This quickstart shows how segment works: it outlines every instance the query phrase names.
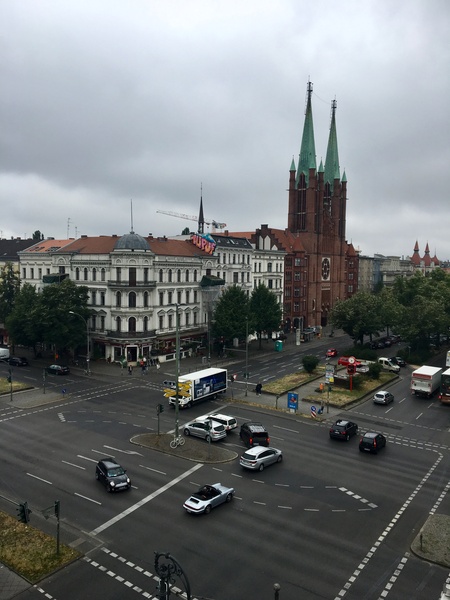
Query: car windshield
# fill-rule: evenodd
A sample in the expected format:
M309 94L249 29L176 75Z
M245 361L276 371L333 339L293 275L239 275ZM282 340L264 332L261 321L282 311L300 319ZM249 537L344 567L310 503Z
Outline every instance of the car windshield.
M107 475L108 473L108 477L114 477L119 476L124 474L124 471L122 467L114 467L116 468L109 469Z

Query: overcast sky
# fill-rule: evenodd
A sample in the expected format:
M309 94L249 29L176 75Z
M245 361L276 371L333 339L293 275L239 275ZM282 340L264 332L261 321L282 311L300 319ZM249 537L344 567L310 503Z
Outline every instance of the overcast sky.
M336 118L341 176L345 168L348 181L347 240L364 254L411 255L417 239L422 254L427 243L440 260L450 259L450 106L450 0L112 0L2 0L0 4L0 198L1 204L0 237L30 237L35 230L56 238L127 233L131 228L131 199L134 230L141 235L177 235L188 225L194 231L196 223L156 212L162 210L198 216L201 185L205 217L226 223L229 231L251 231L263 224L282 229L287 228L288 182L292 156L298 164L308 79L314 84L312 100L317 162L325 160L332 100L337 99Z

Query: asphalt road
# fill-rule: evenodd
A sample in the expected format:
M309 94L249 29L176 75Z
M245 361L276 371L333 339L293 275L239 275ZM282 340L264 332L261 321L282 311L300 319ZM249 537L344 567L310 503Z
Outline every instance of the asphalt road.
M280 599L438 599L449 570L418 559L410 551L410 544L431 512L450 514L449 490L450 424L448 407L408 396L408 371L390 388L396 401L387 407L373 405L370 401L355 406L345 415L358 422L360 430L375 429L388 435L388 446L376 456L359 453L357 437L347 443L328 439L328 428L335 414L321 424L300 417L235 403L228 409L221 403L203 404L179 415L185 421L212 409L231 410L240 423L250 419L264 422L271 436L272 444L283 449L284 461L259 473L241 471L237 460L212 466L195 463L129 444L136 433L157 431L156 405L161 401L159 378L168 378L169 368L161 373L144 376L87 378L72 374L64 383L68 391L61 401L23 410L11 407L6 399L0 400L0 450L3 458L0 508L15 513L5 498L30 502L33 524L55 534L55 519L44 519L40 511L60 499L63 540L75 544L85 552L85 558L20 593L20 600L48 597L54 600L86 598L124 599L156 596L154 552L170 552L181 564L189 580L193 598L221 600L232 598L273 598L273 583L280 583ZM185 515L181 504L201 484L219 482L236 487L235 499L204 516ZM95 463L104 455L114 455L127 469L134 487L128 492L109 494L94 478ZM252 381L265 381L301 360L295 352L252 358ZM160 424L162 432L174 429L174 411L164 410ZM222 443L239 453L244 450L235 431ZM25 379L40 378L39 370L31 368L19 375ZM308 350L323 354L325 348L313 344ZM47 384L59 394L62 381ZM229 368L242 372L242 361ZM243 391L246 382L237 380Z

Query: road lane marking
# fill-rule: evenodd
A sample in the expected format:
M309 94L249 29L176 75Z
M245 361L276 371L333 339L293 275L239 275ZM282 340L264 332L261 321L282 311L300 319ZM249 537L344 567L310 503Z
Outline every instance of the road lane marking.
M160 471L144 465L138 465L141 467L145 469L159 474L166 475L168 474L165 472Z
M197 464L190 469L157 490L137 503L133 505L124 511L98 527L91 532L92 535L97 535L106 529L113 525L133 512L146 504L184 479L204 466L203 464Z
M37 476L30 473L25 473L29 476L42 482L46 483L50 485L53 485L52 482L46 480L42 478Z
M91 498L85 496L76 492L74 492L74 495L89 501L98 505L102 505L102 503Z
M75 464L64 460L62 460L63 463L74 467L79 469L86 470L86 468L82 466L78 465Z

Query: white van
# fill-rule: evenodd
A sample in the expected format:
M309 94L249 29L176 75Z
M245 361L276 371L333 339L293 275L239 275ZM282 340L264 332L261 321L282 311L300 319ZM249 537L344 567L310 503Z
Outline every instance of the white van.
M383 370L389 371L395 373L399 373L400 371L400 367L392 362L389 358L385 357L381 357L379 358L378 359L378 363L382 366Z
M0 348L0 361L8 360L10 357L10 353L9 348L1 347Z

